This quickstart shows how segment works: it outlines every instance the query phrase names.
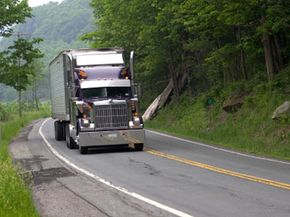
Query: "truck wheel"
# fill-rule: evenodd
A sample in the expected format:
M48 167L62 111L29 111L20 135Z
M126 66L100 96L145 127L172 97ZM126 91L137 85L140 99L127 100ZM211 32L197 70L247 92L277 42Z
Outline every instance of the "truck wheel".
M134 144L135 151L143 151L144 144L142 143L138 143L140 144Z
M60 122L61 128L60 126L61 130L60 128L61 136L61 140L64 141L66 140L66 127L65 129L66 125L66 122Z
M73 139L70 135L69 128L69 123L66 123L65 130L66 128L66 143L68 148L71 149L75 149L76 147L75 141Z
M79 146L80 154L87 154L88 152L88 148L86 147Z
M63 122L57 121L54 122L55 134L55 138L57 141L61 141L65 140L65 125L67 125Z
M60 122L56 121L54 123L55 136L55 140L60 141L59 128L59 123Z

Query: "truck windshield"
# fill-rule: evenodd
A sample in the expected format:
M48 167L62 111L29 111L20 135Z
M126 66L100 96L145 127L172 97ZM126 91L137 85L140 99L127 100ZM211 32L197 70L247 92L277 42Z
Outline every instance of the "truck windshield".
M83 98L130 98L131 96L131 88L129 87L104 87L102 88L91 88L83 89L81 90Z

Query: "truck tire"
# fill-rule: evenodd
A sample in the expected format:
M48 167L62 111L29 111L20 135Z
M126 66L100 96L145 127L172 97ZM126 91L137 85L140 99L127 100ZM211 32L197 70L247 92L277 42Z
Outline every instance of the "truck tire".
M72 137L70 136L69 127L69 123L66 123L65 125L66 133L66 137L65 135L66 139L66 143L68 148L70 149L74 149L76 148L76 144Z
M60 122L56 121L54 123L54 128L55 140L59 141L60 140L59 136L59 132L58 134L59 130L58 127L59 129L59 123Z
M56 121L54 123L55 134L55 138L57 141L61 141L65 140L65 124L64 122Z
M79 146L80 154L87 154L88 152L88 148L86 147Z
M144 145L143 143L137 143L139 144L134 144L134 147L135 151L143 151Z

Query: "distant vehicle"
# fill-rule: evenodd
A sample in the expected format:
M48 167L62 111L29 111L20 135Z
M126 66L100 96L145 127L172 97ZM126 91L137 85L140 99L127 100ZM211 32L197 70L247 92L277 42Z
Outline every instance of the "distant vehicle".
M49 65L50 85L51 94L52 116L55 120L54 124L55 136L56 141L65 140L69 149L79 148L81 154L86 154L89 148L93 147L122 145L126 144L134 146L135 150L142 151L145 138L143 126L143 121L139 109L136 85L134 83L133 60L134 52L131 52L130 59L130 67L126 69L122 49L79 49L62 51L58 56L53 59Z

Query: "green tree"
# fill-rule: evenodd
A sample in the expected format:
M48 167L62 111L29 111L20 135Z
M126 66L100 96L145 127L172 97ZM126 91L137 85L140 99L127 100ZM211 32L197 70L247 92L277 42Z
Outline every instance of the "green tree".
M33 77L35 77L35 70L32 64L34 60L43 57L43 55L39 49L34 46L42 41L42 39L33 39L30 41L21 38L14 42L14 45L9 47L7 51L2 52L2 56L6 56L2 60L3 66L3 70L0 76L4 79L1 82L5 84L14 88L18 93L19 99L18 97L19 105L19 116L22 116L21 97L21 93L26 90L33 80Z
M250 80L268 82L285 67L289 64L290 40L289 28L290 24L290 6L286 0L214 0L210 1L198 0L157 0L143 1L139 0L125 1L93 0L92 4L97 27L95 31L82 37L91 42L92 47L123 47L127 50L135 49L137 56L137 76L143 83L150 96L159 94L164 85L158 85L158 90L152 94L155 84L172 79L174 83L174 93L177 99L184 89L184 79L187 79L187 88L190 93L197 94L212 87L223 88L235 82L243 80L246 82Z
M25 18L31 16L31 9L28 5L28 0L1 0L0 5L0 12L1 16L0 21L0 36L6 36L11 34L13 25L24 22Z
M187 30L194 33L197 40L207 40L212 46L206 57L207 63L213 64L215 68L221 68L222 75L225 84L241 79L248 79L256 75L259 70L266 70L268 79L271 80L275 74L280 72L285 66L289 60L286 50L289 50L289 34L287 33L289 29L289 18L290 8L286 1L260 0L247 0L243 1L239 0L204 1L196 0L185 0L180 7L180 12L183 16L184 24Z
M35 74L32 79L31 85L32 95L32 100L34 108L38 111L39 109L39 98L38 89L39 89L41 84L44 85L43 82L45 74L44 69L45 68L43 64L40 60L34 60L32 64L33 72L34 70Z
M32 16L26 19L25 23L21 23L13 26L13 32L27 35L31 38L42 38L45 40L37 47L45 54L41 61L45 66L44 70L45 74L37 91L38 97L44 99L49 99L49 90L48 67L49 63L61 50L87 47L87 44L79 39L80 36L88 32L93 31L93 11L89 4L90 0L65 0L60 3L52 2L32 9ZM14 40L17 40L17 34L12 34L11 37L3 39L0 44L0 49L7 49L11 44L12 46ZM1 99L7 98L8 92L5 91L2 95ZM9 98L10 99L15 98L15 94Z

